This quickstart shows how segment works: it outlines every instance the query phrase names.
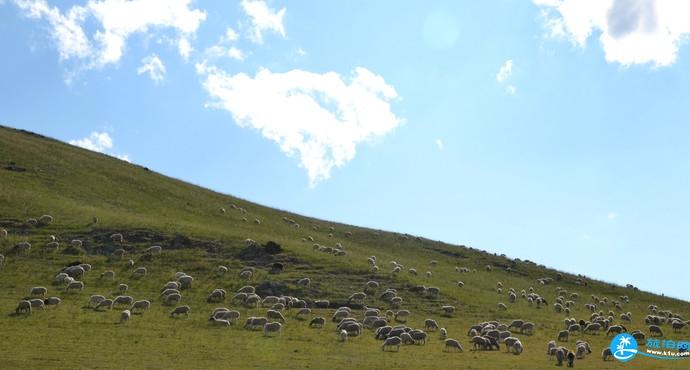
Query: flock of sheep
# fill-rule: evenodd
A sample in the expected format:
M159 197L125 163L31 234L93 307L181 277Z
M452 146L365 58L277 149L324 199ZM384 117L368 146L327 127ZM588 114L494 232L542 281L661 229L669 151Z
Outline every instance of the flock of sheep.
M378 340L382 341L381 351L399 351L401 345L425 345L433 331L443 343L443 351L464 352L461 340L450 337L447 329L439 325L435 319L426 317L422 328L410 327L407 323L412 313L406 309L401 309L405 301L400 292L393 288L384 288L377 280L368 280L360 291L353 292L346 298L347 304L335 309L329 319L318 314L332 308L329 300L308 300L290 296L260 296L253 285L245 285L230 295L224 288L212 289L205 302L266 309L264 316L245 318L243 329L262 331L267 337L279 334L284 326L307 321L310 328L321 329L331 322L335 329L335 340L345 342L368 331ZM554 339L548 342L546 354L560 366L564 364L573 367L577 359L582 359L592 353L591 346L583 336L603 333L607 336L627 331L633 320L632 314L624 311L624 306L630 303L629 296L620 296L616 299L591 295L591 300L585 303L579 293L556 287L552 306L554 314L565 314L564 330L554 333ZM193 309L187 304L182 304L184 290L193 289L194 277L180 271L171 276L169 281L162 281L159 297L137 300L127 294L128 284L120 283L117 287L119 295L109 298L105 295L91 295L86 304L95 311L120 309L119 324L127 324L134 313L148 311L154 302L170 306L170 317L189 316ZM472 325L467 331L467 342L474 351L499 351L502 343L507 351L519 356L525 349L520 336L532 335L538 327L535 323L519 319L510 322L488 321ZM68 294L85 289L84 280L93 267L86 263L74 263L57 271L52 282L55 290ZM518 291L511 287L505 288L502 282L497 282L495 291L508 302L497 302L497 309L505 311L521 301L534 308L548 307L548 301L532 287ZM651 336L663 336L662 326L667 325L679 332L690 322L684 320L682 315L650 305L644 321ZM48 295L49 289L43 285L28 288L28 295L17 303L15 314L30 314L34 311L61 304L61 297ZM214 325L229 327L241 320L241 312L225 307L217 307L209 314L208 321ZM416 285L409 291L436 303L442 292L439 288ZM148 277L147 267L136 266L132 259L125 262L130 269L129 279L143 279ZM334 248L314 243L313 250L340 256L348 255L341 243L336 243ZM390 260L390 274L395 275L404 271L413 276L419 275L417 269ZM441 317L452 317L456 312L456 306L438 304L437 311ZM28 254L32 246L27 240L15 244L13 251L18 255ZM579 320L570 316L573 308L578 305L585 308L592 314ZM236 274L241 280L252 280L256 271L254 267L245 267ZM382 271L376 256L369 256L366 261L373 273ZM142 251L148 256L161 255L164 249L157 244ZM117 275L113 269L100 272L100 279L115 281ZM46 215L29 222L43 225L52 223L53 217ZM59 245L56 237L50 236L44 246L49 249L56 249ZM117 233L110 236L112 243L120 246L124 241L124 234ZM638 329L631 333L640 344L644 344L646 334ZM128 252L118 247L113 253L114 257L124 261ZM457 266L454 270L460 274L476 273L476 269ZM424 276L431 278L438 261L432 260ZM576 335L582 337L574 343L574 351L559 344L567 343ZM306 277L293 282L300 286L311 287L311 279ZM536 283L541 287L553 283L552 278L539 278ZM601 350L601 358L605 361L612 359L608 347ZM229 268L221 265L214 272L223 275L229 272ZM378 299L386 308L366 306ZM283 221L297 228L301 226L285 216ZM81 240L72 240L69 245L81 247ZM7 230L0 228L0 239L8 236ZM246 239L246 246L259 245L254 240ZM301 241L313 243L314 237L306 236ZM466 285L462 280L455 283L460 289ZM6 257L0 254L0 266L5 263ZM492 265L485 265L485 271L493 271ZM245 214L246 210L239 207L232 207ZM329 237L333 236L334 229L330 228Z

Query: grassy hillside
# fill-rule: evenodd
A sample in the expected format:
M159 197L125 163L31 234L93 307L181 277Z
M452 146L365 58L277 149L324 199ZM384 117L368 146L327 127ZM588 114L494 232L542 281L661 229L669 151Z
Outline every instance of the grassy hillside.
M0 272L0 339L4 344L0 350L0 368L317 368L444 368L457 367L479 369L512 368L529 369L554 367L555 362L545 355L546 343L563 330L565 314L555 312L552 306L559 287L580 296L568 317L589 320L591 312L585 308L592 294L614 300L623 294L631 298L619 311L610 304L599 308L618 313L630 311L634 319L627 329L648 331L644 321L650 303L690 318L690 303L585 278L586 285L577 283L578 277L552 270L528 261L514 260L469 248L398 234L323 221L270 208L194 186L108 156L80 149L36 134L0 127L0 226L10 234L0 240L0 252L8 257ZM412 311L407 325L422 329L425 318L433 318L466 348L464 353L444 353L437 333L432 332L426 346L403 345L398 353L385 352L370 330L341 344L329 316L354 292L361 291L368 280L377 280L382 286L367 297L364 304L386 310L392 306L378 297L386 288L395 288L404 300L400 308ZM296 310L285 311L288 318L281 334L272 338L242 328L245 317L265 315L266 308L247 308L232 302L206 303L206 296L215 288L224 288L231 294L245 284L256 285L259 295L290 295L309 301L330 299L332 308L313 310L314 315L329 319L324 329L310 329L306 322L293 319ZM467 329L478 322L493 320L507 322L519 318L537 323L533 335L516 334L526 347L520 356L494 351L471 351ZM154 305L144 315L134 315L126 325L116 325L121 309L97 312L85 306L92 293L115 297L118 283L129 283L129 293L136 299L150 299ZM690 360L662 361L638 357L630 363L602 362L599 353L611 340L603 334L578 336L564 345L573 350L575 339L582 337L592 344L593 354L575 363L577 368L594 369L636 367L645 368L688 368ZM183 291L183 302L193 308L189 317L169 318L171 307L163 305L158 298L161 286L172 279L177 270L194 276L194 288ZM76 259L94 266L84 279L87 287L81 292L66 293L51 282L60 269ZM49 295L62 297L62 304L26 315L13 315L17 302L28 295L31 286L48 286ZM208 320L209 313L220 305L241 311L242 319L230 329L213 326ZM518 292L532 288L550 303L537 309L519 296L515 304L508 303L507 291L512 287ZM248 237L262 244L272 241L283 247L281 253L269 254L262 248L246 248L244 241ZM112 257L115 246L108 237L116 231L124 235L125 260ZM314 243L332 247L341 242L348 255L338 256L313 250ZM148 269L148 276L135 280L125 262L130 258ZM419 285L439 287L439 298L427 298L410 290ZM33 226L26 221L48 213L55 219L49 226ZM675 333L665 324L666 339L690 340L690 330ZM54 253L43 249L49 235L55 235L62 246ZM237 277L244 266L256 267L256 275L248 282ZM27 240L33 245L28 255L14 253L14 245ZM143 250L152 245L163 245L163 254L149 259ZM441 317L441 305L453 305L458 309L452 317ZM380 271L374 274L366 260L375 254ZM114 282L98 278L104 270L116 271ZM284 263L284 273L268 273L274 262ZM72 239L83 240L83 251L67 247ZM391 260L406 266L400 274L392 274ZM312 280L311 288L295 284L303 276ZM536 279L547 277L559 280L542 286ZM230 267L225 276L216 273L218 264ZM472 272L458 273L455 266L468 267ZM499 301L509 306L505 312L497 309ZM498 281L504 285L502 294L495 289ZM408 273L408 268L417 268L418 276ZM284 220L293 219L300 227Z

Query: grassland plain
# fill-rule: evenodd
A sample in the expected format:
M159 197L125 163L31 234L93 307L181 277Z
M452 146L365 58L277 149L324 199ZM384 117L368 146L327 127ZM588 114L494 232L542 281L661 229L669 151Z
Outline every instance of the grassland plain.
M690 303L634 290L587 278L587 286L576 284L577 275L562 273L562 280L541 286L537 278L558 276L559 272L531 262L417 237L319 220L270 208L188 184L102 154L87 151L32 133L0 126L0 226L8 230L9 236L0 240L0 252L8 257L0 272L0 368L157 368L161 369L242 368L276 369L399 368L432 369L458 368L477 369L553 369L556 363L545 355L546 343L563 329L565 314L555 312L551 305L537 309L519 297L516 303L508 304L507 291L510 286L518 291L532 287L552 304L558 287L581 295L569 316L587 320L592 313L583 306L594 295L615 299L624 294L631 298L622 308L634 316L627 329L648 331L644 321L651 303L689 318ZM329 321L323 329L310 329L305 321L294 320L294 310L286 312L288 320L279 336L265 337L260 332L243 330L241 322L228 329L214 326L207 320L214 307L225 306L241 311L242 318L265 315L265 309L247 308L231 303L206 303L206 296L216 287L233 292L249 282L237 278L240 268L255 265L257 273L250 282L264 294L288 294L308 300L329 299L333 307L346 303L349 294L362 290L368 280L380 281L381 289L396 288L404 301L401 307L412 312L407 325L421 329L425 318L433 318L466 348L464 353L445 353L437 333L431 332L428 344L403 346L398 353L384 352L371 331L339 343L333 323ZM470 325L487 320L509 321L520 318L536 323L534 335L518 335L526 348L519 357L502 351L472 351L467 332ZM600 352L612 339L602 334L576 336L564 345L574 350L574 341L581 337L590 342L594 353L574 365L583 369L645 369L690 368L690 359L674 361L653 360L639 356L629 363L601 360ZM129 295L154 302L151 309L122 325L116 324L121 309L96 313L86 305L91 294L116 295L117 283L129 283ZM183 271L195 277L193 289L183 290L183 303L192 307L190 317L170 318L171 307L163 305L158 297L162 284L172 279L175 271ZM78 259L94 266L84 279L86 286L83 292L66 293L51 282L63 266ZM49 295L62 297L62 304L26 315L13 315L17 302L38 285L49 287ZM148 276L134 280L124 260L110 256L115 246L107 237L114 232L123 232L129 257L148 269ZM348 255L339 257L312 250L313 242L302 241L310 235L316 243L331 246L342 243ZM271 240L282 246L282 253L272 254L244 247L246 237L264 244ZM416 285L440 287L441 296L431 300L410 291ZM390 260L418 270L420 274L391 274ZM48 235L55 235L63 245L55 254L43 250ZM48 226L32 227L25 220L51 214L55 221ZM28 255L17 255L11 249L19 241L30 241L33 246ZM688 328L676 334L665 324L666 339L690 340ZM163 245L163 253L150 259L142 251L153 244ZM391 307L371 293L364 304L386 309ZM457 306L453 317L442 317L440 307L447 304ZM71 239L84 240L83 252L66 247ZM272 262L282 262L286 270L278 274L268 273ZM366 261L374 254L381 269L374 274ZM335 309L314 309L314 315L330 318ZM104 270L115 270L115 281L98 278ZM220 276L215 270L220 264L230 267L229 273ZM296 280L311 277L311 287L296 285ZM457 273L455 266L467 267L477 272ZM504 294L495 290L498 280L504 284ZM497 310L498 301L508 305L506 312ZM295 220L301 227L284 222L283 217ZM247 210L246 215L232 208L232 204ZM494 267L490 272L483 269L488 264Z

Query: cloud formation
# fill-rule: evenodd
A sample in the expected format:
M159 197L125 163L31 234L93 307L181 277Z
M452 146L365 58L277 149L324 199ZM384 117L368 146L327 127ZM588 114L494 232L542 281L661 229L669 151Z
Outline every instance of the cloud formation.
M510 59L505 61L503 65L499 69L496 75L496 79L499 84L502 84L511 78L513 71L513 63L512 59ZM505 88L506 92L511 95L515 95L516 91L516 87L512 84L508 84Z
M229 111L238 126L255 128L265 137L277 143L282 151L291 156L296 154L299 158L300 166L306 170L311 186L329 178L333 168L342 166L354 158L358 144L387 134L403 123L403 119L392 113L390 104L399 98L396 90L381 77L362 67L356 68L349 77L343 77L334 72L320 74L301 70L293 70L283 73L275 73L263 68L253 77L243 73L229 74L215 67L197 64L197 70L203 77L203 84L212 99L209 106Z
M164 65L160 59L156 54L152 54L142 59L141 66L136 70L139 75L147 73L152 80L156 82L162 81L165 77L166 73L166 69Z
M114 156L125 161L130 162L129 156L126 154L118 155L109 152L113 147L113 140L109 133L94 131L89 136L79 139L69 141L69 144L77 146L89 150Z
M589 38L597 34L607 62L627 66L635 64L651 64L656 67L670 66L675 63L679 48L687 39L690 34L690 2L682 0L532 0L539 8L548 37L568 39L572 44L584 48Z
M271 31L280 35L286 38L286 34L283 22L286 11L285 7L277 11L276 11L268 7L265 1L259 0L242 0L241 6L245 13L249 16L251 24L250 31L248 38L255 43L263 43L263 34L267 31Z
M13 0L23 14L29 18L47 21L50 27L51 35L57 47L61 60L78 60L83 62L82 68L88 69L118 62L124 53L128 39L132 34L148 32L153 29L172 29L179 38L178 47L182 56L186 58L191 50L188 38L194 35L199 26L206 18L206 12L190 8L190 0L90 0L83 6L75 5L63 12L57 6L50 6L46 0ZM86 24L95 21L96 29L88 35Z

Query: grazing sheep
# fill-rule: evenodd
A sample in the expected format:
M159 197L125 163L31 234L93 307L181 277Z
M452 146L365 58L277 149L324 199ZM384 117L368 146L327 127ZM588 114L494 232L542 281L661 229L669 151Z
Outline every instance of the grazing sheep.
M278 320L282 322L285 322L285 319L281 312L276 310L269 309L267 312L266 317L270 319L274 319Z
M682 329L686 324L683 322L676 320L672 322L672 328L674 332L680 332Z
M44 250L47 252L56 252L59 247L59 242L56 241L46 242Z
M104 278L112 280L116 279L115 278L115 272L111 270L107 271L106 271L101 274L100 278Z
M524 334L532 335L535 324L531 322L525 322L520 329L520 332Z
M187 305L182 305L184 306L179 306L172 310L170 314L171 317L174 317L178 315L183 314L186 316L188 316L191 311L191 308Z
M168 289L174 289L179 290L181 286L181 285L179 282L175 281L170 281L166 283L161 290L161 292L162 292Z
M76 289L81 291L83 290L85 285L83 282L79 281L73 281L69 283L66 288L66 292L68 292L71 290Z
M129 321L131 314L130 310L125 310L121 312L119 323L122 324L127 323L125 322Z
M213 317L209 318L209 321L211 321L215 324L214 325L229 327L231 326L231 322L229 320L221 318L216 317Z
M455 311L455 307L450 305L446 305L441 307L442 311L443 311L442 316L452 316L452 315Z
M352 301L363 302L366 298L366 293L362 292L357 292L350 295L350 297L348 299L348 303L350 303Z
M570 367L574 367L575 355L574 353L569 351L566 356L567 358L567 366Z
M552 340L547 343L547 349L546 354L548 355L552 355L553 353L553 351L552 350L556 348L556 342Z
M32 296L36 296L39 295L44 297L47 295L48 289L45 287L39 286L37 287L32 287L30 291L30 295Z
M2 228L0 228L0 238L6 238L8 235L8 231L6 229Z
M503 303L498 303L497 307L498 307L499 310L505 310L503 311L507 310L507 306Z
M331 305L331 302L327 300L323 299L324 300L318 300L314 301L314 307L319 308L329 308L327 307Z
M512 346L513 352L516 355L518 355L522 353L523 351L523 347L522 343L518 340L514 342Z
M158 245L154 245L156 246L152 246L144 250L144 253L152 255L155 254L161 254L162 252L162 247Z
M19 301L15 311L17 314L22 313L26 313L30 314L32 311L32 306L30 301L26 300L21 300L23 301Z
M114 301L110 299L104 299L96 304L93 308L93 309L97 311L102 307L104 307L108 309L112 309Z
M25 241L23 242L17 243L14 248L15 251L17 255L18 255L23 252L28 255L30 251L31 247L31 245L29 242Z
M145 267L137 267L132 273L131 277L134 278L140 278L146 276L147 272L147 268Z
M600 323L596 322L586 325L583 331L586 333L590 333L593 334L601 330L602 326Z
M562 330L564 331L560 331L558 334L557 340L560 341L568 341L569 335L570 332L567 330Z
M663 337L664 335L662 329L657 325L650 325L649 328L649 332L651 337L659 336Z
M134 302L130 308L130 312L134 312L134 310L146 311L150 308L151 302L147 300L141 300Z
M446 328L440 328L439 332L439 336L440 340L444 340L447 339L447 332Z
M276 333L280 333L282 327L281 323L277 322L269 322L271 323L266 323L263 327L263 332L265 336L269 336L272 334Z
M61 299L58 297L50 297L44 300L44 302L45 305L51 305L55 306L60 304L61 303Z
M397 352L398 350L399 352L400 343L401 345L402 341L401 337L397 336L393 336L393 337L386 338L382 346L382 351L386 351L386 348L390 349L391 347L395 347Z
M400 322L406 322L408 316L409 318L410 314L410 311L408 310L400 310L396 312L394 317L395 321Z
M607 347L602 350L602 357L603 361L606 361L611 360L612 356L612 352L610 348L611 347Z
M303 279L299 279L297 282L298 285L306 287L310 287L311 281L309 278L301 278Z
M309 326L311 328L316 328L314 327L322 328L325 324L325 318L321 317L315 317L310 321Z
M119 244L123 243L124 239L123 234L119 233L117 233L110 235L111 242Z
M128 291L128 285L123 283L122 283L118 285L118 290L120 294L123 294Z
M178 304L181 302L182 298L181 294L177 293L170 293L172 294L165 295L164 298L164 303L167 305Z
M573 324L568 327L568 331L571 333L577 332L581 332L582 328L579 324Z
M620 325L615 325L608 327L608 328L606 332L606 336L613 333L614 334L619 334L622 332L627 332L627 331L624 326Z
M245 293L250 294L255 293L255 288L252 286L244 286L238 290L237 293Z
M426 342L428 335L424 332L420 330L413 330L409 332L415 343L415 344L422 345L426 344Z
M225 311L221 311L215 312L212 316L213 318L220 319L228 320L231 323L240 319L241 315L240 312L233 310L228 310L226 309Z
M524 323L524 321L522 320L513 320L510 325L509 325L507 329L516 328L516 329L520 329Z
M221 275L223 275L228 272L228 268L226 266L220 265L217 268L217 273Z
M434 319L426 319L424 324L425 330L430 331L434 331L439 329L439 327L437 323Z
M312 312L311 309L307 308L300 308L295 316L295 319L300 320L304 320L304 316L311 315Z
M117 296L113 301L113 305L123 305L127 306L131 305L134 301L134 298L131 296Z
M180 289L184 289L191 288L192 286L193 281L193 277L188 275L183 275L185 276L180 276L177 280L180 284Z
M555 355L557 362L556 366L562 366L564 361L566 360L566 350L563 348L557 348L555 354Z
M226 291L222 289L214 289L209 295L207 298L207 302L211 303L212 302L221 302L225 299L226 295Z
M239 273L239 276L240 278L248 280L252 278L253 274L254 273L250 270L244 270Z
M93 307L97 305L106 299L104 296L100 295L93 295L89 298L88 305L88 306Z
M128 259L127 266L129 268L130 268L134 267L135 263L134 260L130 259L129 261Z
M463 352L463 348L459 341L455 339L449 338L444 340L444 352L447 351L452 350L456 350L460 352Z
M339 341L342 342L343 342L347 341L348 337L348 332L345 330L341 330L339 334Z

